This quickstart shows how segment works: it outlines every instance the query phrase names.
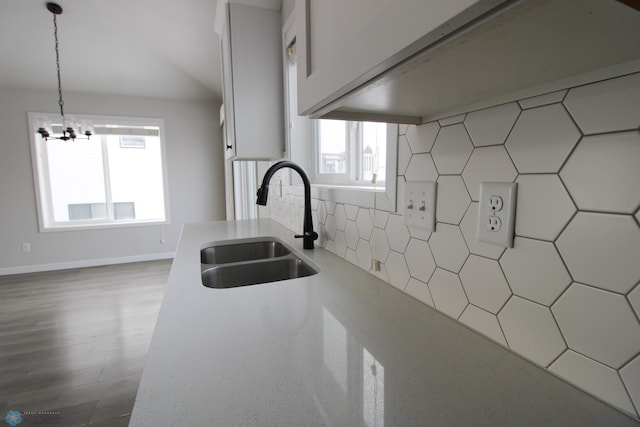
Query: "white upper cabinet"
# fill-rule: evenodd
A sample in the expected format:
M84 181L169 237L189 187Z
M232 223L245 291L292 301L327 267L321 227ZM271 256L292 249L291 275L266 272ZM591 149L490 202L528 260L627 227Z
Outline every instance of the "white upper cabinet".
M561 86L566 79L572 79L573 85L582 83L574 77L582 75L586 81L640 69L640 12L616 0L353 0L296 0L296 17L298 40L298 109L300 114L316 117L387 121L403 123L418 123L452 113L466 106L481 106L482 102L509 102L507 94L522 97L535 88Z
M503 2L501 0L296 0L296 20L298 27L299 64L298 69L298 98L299 113L306 115L313 113L389 68Z
M234 3L226 3L225 20L220 37L222 59L225 144L226 159L277 159L283 156L285 143L284 136L284 115L280 11Z

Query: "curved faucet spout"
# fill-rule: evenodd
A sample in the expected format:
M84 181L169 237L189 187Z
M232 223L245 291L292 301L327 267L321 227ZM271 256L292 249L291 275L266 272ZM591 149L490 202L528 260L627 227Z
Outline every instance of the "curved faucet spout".
M257 205L266 205L268 194L268 187L270 180L277 170L286 167L296 170L302 179L304 187L304 210L303 235L295 235L296 238L303 238L303 249L314 249L314 240L318 239L318 235L313 229L313 224L311 212L311 206L310 183L307 175L301 167L295 163L290 161L280 161L271 166L266 172L263 178L263 182L257 192Z

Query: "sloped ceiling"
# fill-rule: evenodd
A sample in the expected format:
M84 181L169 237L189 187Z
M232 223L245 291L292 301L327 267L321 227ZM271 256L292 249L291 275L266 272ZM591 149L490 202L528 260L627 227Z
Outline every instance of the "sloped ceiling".
M214 30L216 0L59 0L58 4L64 9L58 20L63 91L71 91L178 99L221 100L221 79L218 37ZM0 0L0 87L52 89L57 88L52 15L46 8L44 0Z

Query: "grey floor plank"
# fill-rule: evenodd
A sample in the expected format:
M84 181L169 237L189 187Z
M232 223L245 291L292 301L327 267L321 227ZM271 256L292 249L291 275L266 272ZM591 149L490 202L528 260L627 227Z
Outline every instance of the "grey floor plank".
M0 414L2 419L10 409L28 413L24 425L40 416L38 426L127 426L168 277L171 260L148 262L8 276L0 276Z

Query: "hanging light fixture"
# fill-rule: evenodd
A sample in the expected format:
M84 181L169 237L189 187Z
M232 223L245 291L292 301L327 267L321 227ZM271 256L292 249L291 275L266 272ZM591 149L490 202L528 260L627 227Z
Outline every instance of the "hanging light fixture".
M45 120L41 120L38 124L38 128L37 132L46 140L62 140L64 141L80 139L89 139L92 134L91 126L86 123L82 125L75 123L72 117L65 117L64 110L64 104L62 92L60 66L59 43L58 38L57 15L61 14L63 10L61 6L53 2L47 2L46 7L53 15L53 19L55 46L58 92L59 98L58 103L62 120L62 136L56 137L51 137L52 130L50 125ZM78 137L79 134L85 137Z

